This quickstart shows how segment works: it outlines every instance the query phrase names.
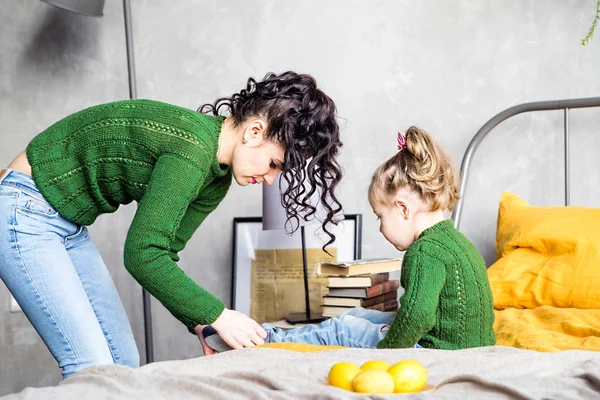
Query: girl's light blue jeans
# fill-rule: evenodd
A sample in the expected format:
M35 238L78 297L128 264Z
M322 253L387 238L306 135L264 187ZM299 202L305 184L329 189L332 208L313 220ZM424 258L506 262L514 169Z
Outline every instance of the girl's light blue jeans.
M396 312L384 312L357 307L345 311L337 316L329 319L317 325L313 324L285 331L267 323L262 325L268 334L265 343L284 342L296 342L319 345L332 345L359 348L375 348L378 342L384 338L395 317ZM422 348L417 343L414 348Z
M0 276L58 363L64 379L85 368L94 365L119 364L135 367L139 367L139 354L126 313L110 275L97 249L89 236L87 228L64 219L41 195L30 176L8 169L0 179Z

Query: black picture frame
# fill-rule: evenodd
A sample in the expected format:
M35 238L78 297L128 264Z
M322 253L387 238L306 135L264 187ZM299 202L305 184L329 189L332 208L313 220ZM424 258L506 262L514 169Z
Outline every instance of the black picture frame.
M240 257L237 251L239 240L239 233L242 227L247 224L254 225L255 230L262 228L262 217L233 217L233 240L232 244L231 287L231 309L238 309L242 308L237 304L238 298L237 293L239 288L238 279L239 273L238 268ZM353 259L360 259L362 255L362 214L345 214L343 221L351 221L353 224L352 243L353 247L352 252ZM247 311L245 308L240 311Z

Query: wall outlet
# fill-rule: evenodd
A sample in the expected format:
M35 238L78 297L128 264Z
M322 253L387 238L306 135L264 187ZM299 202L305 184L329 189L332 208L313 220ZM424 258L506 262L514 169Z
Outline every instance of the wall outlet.
M22 312L22 310L12 295L10 295L10 311L11 313L15 313Z

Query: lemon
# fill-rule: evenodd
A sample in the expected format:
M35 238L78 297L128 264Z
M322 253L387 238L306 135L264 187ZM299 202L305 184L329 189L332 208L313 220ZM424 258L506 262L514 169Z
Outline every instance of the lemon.
M391 367L387 362L379 360L372 360L364 363L360 368L362 370L379 370L386 371Z
M352 391L352 381L355 376L360 372L360 368L356 365L352 363L348 362L338 362L332 366L329 372L328 377L328 383L333 386L350 391Z
M356 375L352 382L352 386L355 392L366 393L370 393L389 394L394 393L394 381L391 375L385 371L374 369L362 371L357 375Z
M387 372L392 376L394 383L394 393L408 393L421 391L426 386L428 373L427 369L422 364L415 360L404 360L393 365Z

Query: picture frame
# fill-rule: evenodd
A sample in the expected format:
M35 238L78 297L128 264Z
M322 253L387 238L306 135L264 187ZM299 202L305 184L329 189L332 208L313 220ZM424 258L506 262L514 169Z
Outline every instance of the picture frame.
M283 230L262 231L262 217L234 217L233 222L232 265L231 308L250 316L251 290L251 274L252 262L256 249L275 248L301 249L300 230L291 235ZM362 214L346 214L333 231L337 238L332 246L337 249L337 261L347 261L361 258L362 242ZM307 228L307 248L314 247L321 247L325 242L320 226L312 226Z

